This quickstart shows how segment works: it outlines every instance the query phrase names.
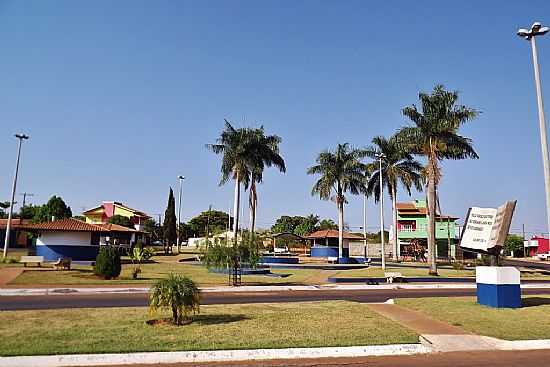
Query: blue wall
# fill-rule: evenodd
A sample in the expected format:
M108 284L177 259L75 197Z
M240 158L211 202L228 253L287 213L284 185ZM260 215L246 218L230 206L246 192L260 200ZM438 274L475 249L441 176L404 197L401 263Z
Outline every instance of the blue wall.
M60 258L70 257L75 261L95 261L96 258L99 251L99 246L57 246L38 245L36 248L36 256L43 256L45 260L50 261L55 261Z
M311 257L338 257L339 255L338 251L338 247L311 247ZM348 257L349 253L349 249L345 248L343 248L343 257Z
M286 257L270 256L263 256L259 259L261 263L266 263L287 264L298 264L299 262L299 258L297 257L292 257L284 256Z

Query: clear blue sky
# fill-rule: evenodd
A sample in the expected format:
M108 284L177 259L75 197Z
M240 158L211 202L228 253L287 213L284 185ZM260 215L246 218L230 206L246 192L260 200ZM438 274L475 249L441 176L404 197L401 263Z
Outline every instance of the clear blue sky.
M374 135L389 135L406 122L399 109L417 101L417 93L439 83L460 91L462 102L483 111L480 117L462 131L473 139L481 160L445 163L441 194L442 210L463 218L469 206L496 206L508 199L518 199L514 230L525 224L528 231L545 232L544 190L530 45L515 35L517 28L539 20L550 24L550 1L531 1L527 7L519 2L462 1L458 2L426 1L378 2L356 1L54 1L0 1L0 117L2 135L0 139L0 199L8 200L16 150L15 132L25 132L32 137L25 143L18 192L35 192L34 203L44 202L53 194L61 195L76 213L103 200L118 200L152 214L164 212L169 185L177 186L176 174L186 174L183 211L186 219L209 207L227 209L232 203L232 185L218 187L220 159L203 147L216 139L226 117L237 125L264 125L267 131L283 137L282 152L289 168L285 176L269 170L259 190L259 226L268 227L279 214L316 214L336 219L335 205L309 195L314 178L305 173L320 151L343 141L366 146ZM550 35L538 40L543 86L550 107ZM354 227L362 224L362 200L354 197L346 208L346 221ZM378 225L377 205L369 203L369 227ZM410 200L402 191L399 200Z

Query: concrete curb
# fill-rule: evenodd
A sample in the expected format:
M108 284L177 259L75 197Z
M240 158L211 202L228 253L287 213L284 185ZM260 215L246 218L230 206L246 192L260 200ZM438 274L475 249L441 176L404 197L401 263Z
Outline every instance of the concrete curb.
M119 354L93 354L71 355L37 356L0 357L0 365L4 367L31 367L98 366L137 364L185 363L215 362L256 360L289 359L323 358L336 357L356 357L402 355L422 354L429 353L432 349L420 344L397 344L395 345L359 346L347 347L296 348L276 349L230 350L202 351L174 352L129 353Z
M313 285L309 286L252 286L230 287L209 287L201 288L201 291L206 293L227 292L231 293L246 292L269 292L292 291L345 290L387 290L410 289L475 289L477 284L459 283L437 283L433 284L394 284L372 285L342 285L320 286ZM50 295L85 294L105 294L128 293L148 293L150 287L130 287L126 288L114 287L99 287L95 288L83 287L81 288L76 287L72 288L0 288L0 296ZM550 289L550 283L530 283L521 285L521 289Z

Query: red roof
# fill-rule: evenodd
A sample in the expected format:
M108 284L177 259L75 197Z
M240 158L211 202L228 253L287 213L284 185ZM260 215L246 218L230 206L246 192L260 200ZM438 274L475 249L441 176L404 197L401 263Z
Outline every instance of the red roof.
M415 203L411 202L407 202L405 203L397 203L396 206L400 216L412 215L416 215L416 216L420 215L427 216L427 207L416 207ZM439 220L445 219L454 220L460 219L456 217L444 215L438 215L435 217Z
M11 228L15 229L22 228L23 228L30 224L30 220L26 219L12 218L11 223ZM7 226L8 219L0 219L0 229L5 229Z
M310 239L334 238L339 238L339 230L328 229L326 230L322 230L314 232L306 236L305 238ZM363 236L358 235L349 233L349 232L344 231L343 234L343 238L346 239L353 239L364 240Z
M46 222L26 225L25 228L30 230L47 231L79 232L139 232L130 228L114 224L92 224L73 218L68 218L50 222Z

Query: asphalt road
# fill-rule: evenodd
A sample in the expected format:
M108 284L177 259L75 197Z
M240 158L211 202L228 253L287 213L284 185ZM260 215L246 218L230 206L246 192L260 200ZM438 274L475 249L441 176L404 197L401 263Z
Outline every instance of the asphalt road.
M202 296L201 304L232 304L289 302L335 300L347 300L361 302L383 302L391 298L453 297L475 295L475 289L400 289L392 290L384 289L376 290L370 289L368 290L322 290L288 291L248 292L205 292ZM12 296L0 296L0 310L50 309L65 308L132 307L147 306L147 293L126 293L94 294L80 295L75 293L62 295ZM550 289L523 289L522 294L550 294Z
M550 358L550 350L534 350L530 351L502 351L435 353L422 355L404 356L369 357L290 360L264 361L206 363L202 364L192 363L179 364L131 365L135 367L192 367L248 367L255 366L278 367L286 366L291 367L331 367L335 366L358 367L447 367L514 367L518 366L525 367L538 367L547 365Z

